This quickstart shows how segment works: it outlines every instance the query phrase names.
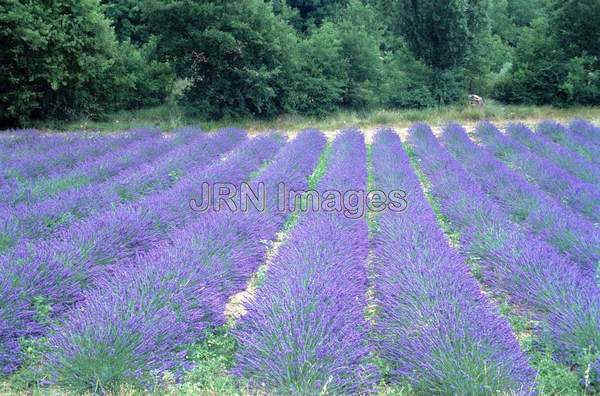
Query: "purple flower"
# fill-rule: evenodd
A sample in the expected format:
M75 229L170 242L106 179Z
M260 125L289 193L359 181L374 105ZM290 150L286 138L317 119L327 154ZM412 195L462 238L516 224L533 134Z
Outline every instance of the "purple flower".
M509 168L486 150L471 141L462 127L455 124L449 124L443 130L442 142L445 146L480 185L512 218L516 222L526 224L536 234L540 236L560 251L565 253L588 273L593 274L600 259L600 233L589 220L546 193L534 184L530 183L517 172ZM493 125L484 122L476 127L479 134L492 133Z
M374 183L376 188L386 191L401 189L408 194L408 209L401 213L387 211L377 218L378 226L374 241L373 263L377 309L376 321L376 343L383 357L391 364L393 379L408 380L416 390L431 394L475 394L505 392L520 394L533 394L535 374L519 347L508 324L486 298L471 275L462 257L450 248L422 191L419 181L411 169L408 157L402 148L399 137L391 130L381 130L376 134L373 146Z
M23 316L20 310L25 307L30 310L36 298L41 298L50 308L52 318L81 299L81 290L94 285L106 275L167 239L171 231L196 218L187 205L189 195L197 185L198 180L218 181L229 180L237 184L246 179L250 172L274 154L282 145L281 139L271 136L252 139L232 152L225 161L216 163L205 169L191 172L183 178L170 190L152 194L134 205L124 206L95 215L81 222L77 222L65 229L55 238L48 241L22 242L3 259L12 265L0 273L0 283L10 285L5 292L6 300L0 298L0 316L14 322L13 328L24 329L26 335L38 335L27 331L36 327L36 321L29 316ZM0 334L0 348L14 341L13 334ZM174 216L168 213L173 209L177 209L187 207L186 213L177 212ZM11 359L18 362L21 356L15 352ZM4 304L11 299L16 299L20 304ZM179 223L169 223L168 219L179 218ZM7 362L0 362L3 367Z
M600 326L598 314L600 310L600 294L594 278L583 273L547 243L508 220L504 211L492 201L480 187L435 139L429 127L423 124L417 124L411 128L408 140L430 185L430 192L439 204L440 211L450 222L454 231L460 235L462 252L480 266L484 281L496 293L506 296L510 303L541 323L537 330L539 337L553 347L556 359L569 365L580 367L582 378L590 359L595 360L600 359Z
M121 383L134 383L144 386L159 382L163 373L168 370L178 374L190 364L185 359L185 347L190 343L200 341L208 329L224 323L224 308L230 296L244 289L248 280L264 260L267 250L263 238L272 239L282 222L272 207L267 212L242 214L225 211L205 213L185 227L174 232L169 239L148 252L141 255L125 269L117 269L109 280L97 281L97 287L84 294L82 303L67 316L64 322L55 327L49 341L51 350L48 361L55 381L81 391L94 389L98 386L102 390L117 388ZM324 136L316 131L310 131L302 134L283 149L270 166L260 173L254 183L263 182L270 194L277 191L277 184L283 182L299 188L305 187L310 173L325 142Z
M235 372L249 380L252 386L271 393L317 394L321 392L335 394L352 394L371 391L377 378L374 367L367 362L371 349L367 341L368 324L365 319L367 279L366 274L366 259L368 248L367 228L364 219L352 220L339 213L309 212L300 217L287 242L279 251L254 299L247 307L248 313L240 321L234 332L239 344ZM362 135L356 131L349 131L340 135L333 144L328 171L317 187L322 191L329 189L364 189L366 182L366 152Z

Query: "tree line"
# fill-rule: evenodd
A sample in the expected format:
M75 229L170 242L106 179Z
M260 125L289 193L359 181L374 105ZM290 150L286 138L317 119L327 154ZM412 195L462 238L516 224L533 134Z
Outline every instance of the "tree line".
M417 108L464 102L468 92L510 103L567 105L600 103L600 3L596 0L179 0L5 0L0 3L0 123L4 125L25 125L33 120L57 119L68 120L83 116L100 119L107 112L161 104L171 97L176 81L185 87L177 99L191 113L214 119L240 116L269 117L288 112L320 116L342 109Z

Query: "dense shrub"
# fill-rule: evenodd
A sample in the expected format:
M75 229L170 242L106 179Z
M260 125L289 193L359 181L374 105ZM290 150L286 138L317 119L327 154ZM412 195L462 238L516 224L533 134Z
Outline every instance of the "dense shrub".
M101 88L99 84L111 66L116 42L108 21L103 15L97 0L53 0L44 2L19 0L8 0L0 4L0 57L1 61L0 84L4 88L0 94L1 117L3 122L22 122L30 118L67 117L80 113L96 114L100 107L94 95Z
M146 43L149 39L149 33L146 27L145 15L143 11L147 4L148 0L100 0L104 7L104 13L111 21L115 31L116 36L119 41L130 41L136 44L141 44Z
M106 111L159 103L166 97L172 82L168 65L149 60L146 50L136 48L128 44L117 44L113 31L97 0L55 0L43 2L39 1L9 0L0 4L0 60L0 84L3 88L0 94L0 124L21 124L33 119L44 119L48 118L69 119L80 116L98 117Z
M215 1L197 2L185 0L168 2L155 5L148 15L150 27L158 39L158 55L163 59L173 59L178 75L190 78L191 84L186 94L187 104L196 112L215 118L245 114L256 116L271 116L279 113L284 109L293 71L293 63L296 58L297 42L293 29L275 16L270 5L260 0L252 0L241 2L229 2Z
M430 71L425 65L414 58L406 51L397 51L396 53L388 55L385 60L385 74L381 92L381 98L384 105L388 107L397 108L421 108L435 105L436 102L429 86Z
M326 23L312 33L310 37L302 41L299 48L303 56L297 80L296 79L297 89L290 104L298 112L310 115L321 116L336 110L341 104L348 77L346 65L341 66L340 61L343 48L337 29L333 23Z
M155 44L151 42L139 48L128 42L119 43L119 50L115 55L114 63L109 70L111 74L107 79L106 90L111 108L118 109L131 109L164 103L173 88L175 77L170 64L152 59L152 54L155 50Z
M526 28L518 44L510 73L500 80L495 89L495 96L506 102L567 105L572 104L597 104L600 100L600 50L597 21L600 16L600 3L594 0L574 1L550 0L546 14L535 20L531 28Z

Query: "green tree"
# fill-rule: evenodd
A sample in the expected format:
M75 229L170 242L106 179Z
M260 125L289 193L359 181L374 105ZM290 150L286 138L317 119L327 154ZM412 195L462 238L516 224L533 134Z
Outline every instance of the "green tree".
M535 19L530 28L525 28L515 52L514 63L510 73L500 80L495 89L495 96L506 102L512 102L538 104L557 104L562 105L578 103L587 104L600 104L600 34L597 28L597 21L600 17L600 2L593 0L572 1L544 0L546 5L546 15Z
M495 90L495 96L505 102L510 102L534 104L550 104L564 101L558 88L566 74L564 62L565 56L562 48L558 47L554 38L547 19L541 18L536 20L531 28L525 28L515 52L513 69L501 80Z
M275 0L274 3L287 3L288 7L297 12L298 17L292 20L293 26L299 31L305 32L314 26L320 26L326 19L332 19L348 4L348 0Z
M380 20L379 16L373 7L364 4L359 0L350 0L346 8L340 12L336 22L336 26L339 32L339 36L342 47L339 63L341 67L345 66L347 70L348 82L342 100L343 106L356 109L364 109L376 105L379 99L378 91L381 83L383 67L382 55L380 48L382 43L384 27Z
M337 27L332 22L328 22L314 30L310 36L302 41L299 46L302 57L294 83L294 94L291 98L290 107L296 111L307 115L322 116L332 112L341 107L345 90L348 82L347 66L342 58L343 46Z
M475 34L482 29L486 5L482 0L383 0L383 4L391 19L391 26L394 31L405 39L407 46L416 57L432 68L439 70L446 70L462 64L466 55L473 44Z
M102 110L101 85L113 63L113 55L116 49L114 34L97 0L52 0L44 1L4 0L0 5L0 88L0 122L7 124L23 123L32 118L60 117L67 118L83 113L94 115Z
M599 27L600 19L600 1L596 0L552 0L550 4L550 26L559 46L565 50L566 54L569 58L574 57L588 55L600 58L600 31Z
M104 11L106 15L111 21L117 37L118 41L130 41L135 44L141 44L146 43L149 39L149 35L146 26L145 16L143 10L149 5L147 0L100 0L104 7Z
M436 98L438 103L446 103L464 100L468 88L476 81L472 76L476 73L486 73L485 64L482 60L481 41L489 27L487 16L488 4L486 0L379 0L380 13L386 17L390 30L402 40L397 40L401 47L406 47L416 59L432 70L428 91Z
M274 15L271 5L261 0L249 0L242 2L177 0L158 3L147 13L149 29L157 36L157 53L160 59L171 61L180 77L188 78L191 84L186 93L186 101L190 110L215 118L240 115L271 116L284 111L291 90L297 56L297 41L294 30Z

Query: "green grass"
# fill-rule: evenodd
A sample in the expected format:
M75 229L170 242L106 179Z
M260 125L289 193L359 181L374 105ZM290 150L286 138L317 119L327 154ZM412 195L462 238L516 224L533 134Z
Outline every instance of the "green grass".
M460 105L421 109L350 111L340 111L322 118L317 118L291 114L282 115L272 119L255 119L249 118L233 119L229 118L211 122L198 117L189 116L178 104L170 103L159 106L131 111L121 111L107 115L102 121L83 119L72 122L48 122L32 125L38 128L52 130L89 130L114 131L143 126L155 126L167 131L184 126L197 125L206 130L213 130L227 126L235 126L253 131L282 130L299 130L309 127L314 127L326 130L334 130L352 126L366 128L387 125L402 127L421 121L436 125L440 125L450 121L470 123L485 119L498 122L517 120L534 122L543 119L568 120L574 118L583 118L600 123L600 106L560 108L547 106L503 105L489 101L482 107L474 107L467 105Z

